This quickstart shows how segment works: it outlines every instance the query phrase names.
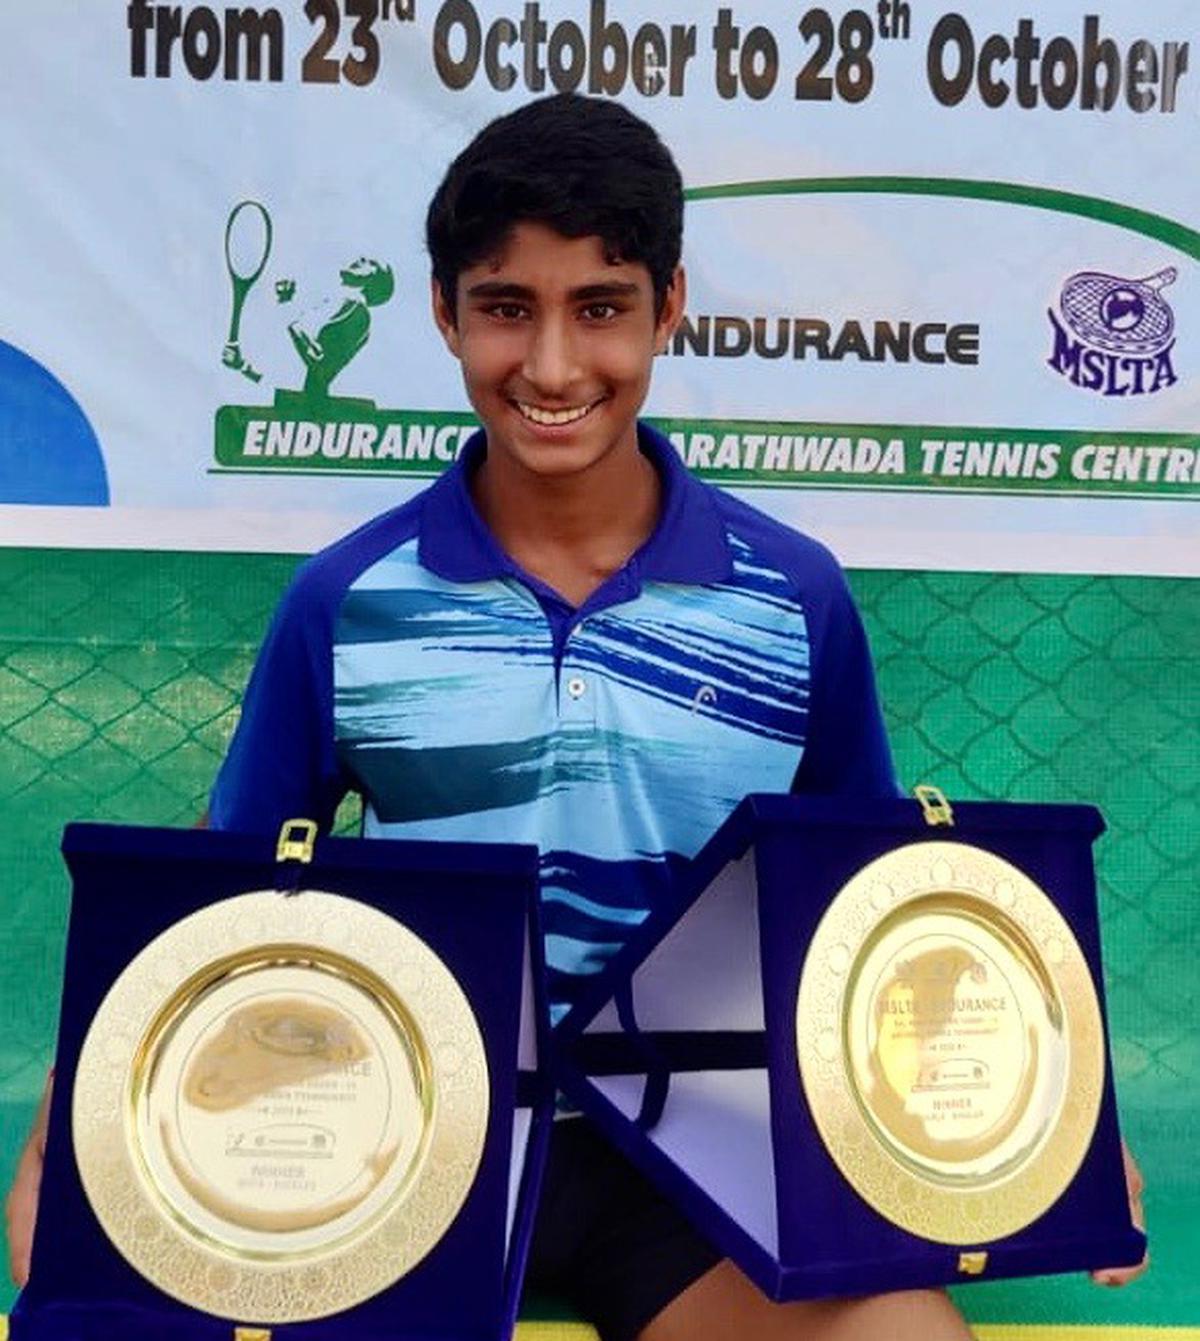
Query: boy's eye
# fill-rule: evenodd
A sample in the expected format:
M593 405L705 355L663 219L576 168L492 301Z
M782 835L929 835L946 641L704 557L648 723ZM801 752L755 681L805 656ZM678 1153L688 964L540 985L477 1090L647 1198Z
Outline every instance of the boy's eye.
M619 309L611 302L595 302L587 305L583 310L583 315L587 320L599 322L610 321L619 314Z
M491 305L486 309L487 314L501 321L510 322L521 321L527 314L527 310L523 305L513 302L498 302Z

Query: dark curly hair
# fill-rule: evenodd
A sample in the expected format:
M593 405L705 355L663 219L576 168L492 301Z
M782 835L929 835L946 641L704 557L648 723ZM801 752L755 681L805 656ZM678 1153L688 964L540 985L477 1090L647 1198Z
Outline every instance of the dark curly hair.
M452 313L456 312L457 279L462 270L496 253L516 224L527 221L542 223L568 238L599 236L612 259L645 264L650 273L657 306L660 310L681 255L683 204L681 177L671 155L652 128L616 101L564 93L533 101L488 124L452 163L427 210L426 237L434 277Z

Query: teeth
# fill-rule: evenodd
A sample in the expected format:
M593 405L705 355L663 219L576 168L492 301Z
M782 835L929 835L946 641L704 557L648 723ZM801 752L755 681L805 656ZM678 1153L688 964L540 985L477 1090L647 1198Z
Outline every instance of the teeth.
M521 402L515 402L523 416L536 423L547 426L559 426L569 424L583 418L590 410L592 405L585 405L557 411L551 411Z

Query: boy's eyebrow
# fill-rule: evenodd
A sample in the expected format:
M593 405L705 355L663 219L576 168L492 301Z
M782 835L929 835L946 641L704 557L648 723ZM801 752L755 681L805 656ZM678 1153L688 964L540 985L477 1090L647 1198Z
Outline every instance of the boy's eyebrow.
M638 294L639 288L636 282L622 281L605 281L579 287L570 291L569 298L573 301L596 301L609 298L628 297Z
M515 282L496 280L484 280L467 288L466 295L469 299L535 301L537 296L533 289ZM570 301L583 302L634 296L639 292L638 283L629 281L603 281L572 289L567 296Z
M486 280L470 286L466 293L467 298L532 300L535 296L533 290L525 286L510 282L491 280Z

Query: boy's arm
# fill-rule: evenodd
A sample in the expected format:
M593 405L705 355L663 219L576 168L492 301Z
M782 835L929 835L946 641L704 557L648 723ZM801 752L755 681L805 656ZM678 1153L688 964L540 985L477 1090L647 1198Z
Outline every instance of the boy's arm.
M43 1169L54 1073L50 1070L30 1134L18 1162L13 1184L6 1201L6 1224L9 1247L9 1265L12 1278L18 1287L23 1288L28 1279L34 1230Z
M1146 1224L1142 1199L1145 1184L1140 1170L1127 1144L1123 1140L1121 1146L1125 1177L1132 1221L1136 1227L1144 1233L1146 1229ZM1123 1267L1103 1268L1091 1271L1091 1277L1096 1283L1111 1286L1125 1285L1142 1274L1149 1267L1149 1253L1147 1249L1138 1265Z
M335 749L333 717L333 614L310 570L302 569L278 606L247 686L239 721L212 791L205 827L275 835L284 820L310 817L326 832L347 787Z
M878 697L870 650L863 624L840 570L835 570L828 598L807 611L811 653L808 731L804 752L791 789L797 793L856 796L861 798L890 797L900 794Z

